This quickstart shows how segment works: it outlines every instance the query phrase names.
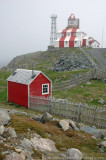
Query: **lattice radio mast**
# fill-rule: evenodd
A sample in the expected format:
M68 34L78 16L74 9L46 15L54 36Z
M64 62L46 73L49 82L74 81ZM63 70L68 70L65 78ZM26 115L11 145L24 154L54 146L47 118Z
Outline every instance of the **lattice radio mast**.
M51 15L51 29L50 40L50 44L51 46L54 45L54 40L58 39L57 38L57 34L55 33L57 33L56 22L57 15L53 15L55 14Z

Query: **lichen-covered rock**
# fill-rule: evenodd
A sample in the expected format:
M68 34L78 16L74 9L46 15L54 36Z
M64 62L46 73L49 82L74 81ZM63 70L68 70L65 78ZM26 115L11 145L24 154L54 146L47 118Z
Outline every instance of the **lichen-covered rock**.
M86 125L80 128L80 130L82 130L86 132L87 133L88 133L97 138L99 138L103 139L104 137L104 135L101 130L94 128L96 127L91 127Z
M106 141L103 141L99 143L99 147L104 148L106 148Z
M60 120L59 122L59 126L62 127L63 131L67 131L69 128L69 123L65 120Z
M45 151L58 152L58 151L55 146L55 144L52 140L44 138L37 138L35 137L30 140L30 141L35 149L42 150L40 151Z
M9 137L13 137L13 138L17 137L17 135L14 129L14 128L13 128L10 127L6 128L3 134L3 137L8 138Z
M2 124L0 127L0 134L2 134L4 132L5 128Z
M6 125L10 122L11 118L7 110L0 108L0 125Z
M74 130L79 131L79 130L76 126L75 122L70 119L66 119L66 120L69 124L70 127Z
M33 147L32 142L29 142L31 141L25 138L21 141L21 142L20 146L29 151L32 150Z
M45 112L42 117L41 120L42 123L45 123L51 121L53 118L53 116L47 112Z
M24 157L19 154L15 152L12 153L6 156L6 160L25 160L25 157Z
M70 148L72 149L68 149L67 152L67 160L81 160L82 158L82 154L79 150L75 148Z

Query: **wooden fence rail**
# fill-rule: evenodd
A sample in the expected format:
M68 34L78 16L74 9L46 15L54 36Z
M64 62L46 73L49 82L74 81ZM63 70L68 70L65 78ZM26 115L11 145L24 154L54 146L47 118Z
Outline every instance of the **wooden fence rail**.
M82 83L87 82L93 79L101 80L105 82L106 82L106 71L96 68L88 72L83 74L84 75L81 75L78 77L73 78L67 81L62 81L64 82L54 84L53 88L54 92L56 90L61 90L70 89L77 86Z
M31 108L38 111L44 112L46 111L52 114L60 116L67 118L69 118L78 122L86 123L86 124L98 126L96 127L101 128L106 128L106 107L103 108L94 106L90 106L86 104L80 103L75 103L69 102L65 100L64 101L60 101L57 99L45 98L47 99L40 97L30 97L30 108Z

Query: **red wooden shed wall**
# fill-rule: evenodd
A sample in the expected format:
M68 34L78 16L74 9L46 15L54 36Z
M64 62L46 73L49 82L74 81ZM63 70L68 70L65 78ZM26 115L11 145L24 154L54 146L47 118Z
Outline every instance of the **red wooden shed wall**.
M28 108L28 86L24 84L18 84L20 83L12 82L8 81L8 101L10 101L17 104L24 106Z
M51 95L51 81L50 81L41 73L34 79L36 80L32 80L34 81L30 84L29 91L29 95L34 96L35 96L42 97L40 96L46 97L50 97ZM42 84L46 84L49 83L49 94L42 95Z

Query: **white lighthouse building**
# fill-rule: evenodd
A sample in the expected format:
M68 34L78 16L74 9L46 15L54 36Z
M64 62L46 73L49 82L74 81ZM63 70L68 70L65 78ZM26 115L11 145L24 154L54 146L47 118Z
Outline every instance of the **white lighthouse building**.
M57 32L57 39L53 41L55 42L53 42L54 44L55 49L56 47L60 48L75 47L79 47L83 46L87 47L98 48L100 46L99 42L98 42L91 37L88 37L84 32L79 29L79 19L76 19L75 15L73 14L72 13L68 19L68 24L66 28L59 32Z

